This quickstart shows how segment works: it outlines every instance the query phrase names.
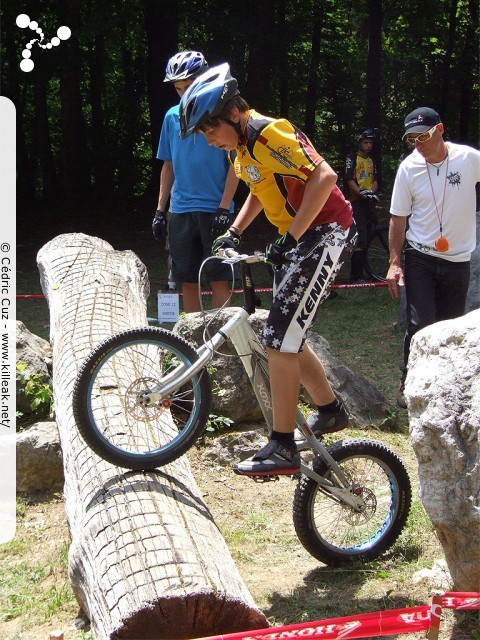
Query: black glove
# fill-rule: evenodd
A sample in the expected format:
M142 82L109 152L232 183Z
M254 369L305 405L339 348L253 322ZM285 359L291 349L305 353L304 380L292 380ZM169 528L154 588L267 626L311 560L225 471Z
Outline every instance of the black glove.
M268 261L276 268L278 268L282 266L286 260L285 255L287 252L297 247L298 243L296 239L288 232L286 233L270 244L266 248L265 254Z
M233 222L233 214L230 214L229 210L224 208L219 207L216 212L212 218L210 227L210 231L212 238L217 238L221 234L225 232Z
M373 204L378 204L380 201L379 197L371 190L366 189L362 189L359 194L360 198L370 201Z
M236 251L241 241L240 235L228 229L224 234L216 238L212 246L212 254L214 255L221 249L226 249L230 248Z
M154 238L159 241L164 240L167 236L167 229L168 225L166 212L160 210L156 210L155 216L152 223L152 230Z

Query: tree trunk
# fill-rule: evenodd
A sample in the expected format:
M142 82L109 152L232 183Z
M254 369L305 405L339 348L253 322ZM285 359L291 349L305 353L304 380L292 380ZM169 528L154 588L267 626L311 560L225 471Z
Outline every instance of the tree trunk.
M373 128L377 130L376 142L372 154L376 163L378 180L380 185L382 180L381 147L381 142L379 134L381 123L381 70L382 48L382 31L383 13L382 0L368 0L369 22L369 39L367 63L367 75L366 118L365 125Z
M77 599L91 620L95 640L116 639L183 639L267 626L266 619L258 609L238 573L223 539L202 499L185 456L155 472L135 472L122 470L100 459L89 450L79 435L72 414L71 398L74 381L81 361L99 341L119 330L146 324L146 303L149 287L146 269L134 253L114 251L105 241L80 234L66 234L55 238L39 250L38 258L42 287L49 304L54 376L53 381L56 417L60 433L65 469L65 508L72 539L69 555L69 574Z
M63 45L60 81L61 117L62 139L62 171L65 196L69 203L77 201L84 203L89 196L91 189L88 159L89 157L86 139L86 126L82 108L83 98L81 87L82 69L81 51L78 39L75 34L80 30L79 0L68 0L61 4L61 19L71 28L72 34L68 42L68 46Z
M44 202L51 203L58 199L58 182L52 150L50 132L50 124L48 116L47 97L48 80L43 66L40 63L36 72L36 81L34 85L35 115L36 133L38 142L37 151L40 167L40 172L42 179L42 194Z
M243 95L260 113L267 113L272 102L271 95L273 56L275 41L274 31L275 27L272 23L272 17L275 13L275 0L265 0L255 4L255 20L251 20L249 25L248 48L247 83Z
M460 92L459 127L458 142L469 144L469 141L474 140L473 144L478 146L480 142L478 127L478 109L475 118L474 111L474 94L476 83L478 76L479 52L478 47L478 39L476 36L476 29L479 23L479 8L477 0L469 0L467 11L467 15L464 47L461 56L461 62L459 74ZM478 92L476 98L478 106Z
M305 119L305 126L304 130L306 134L311 140L315 140L315 125L316 105L318 97L318 78L320 62L321 39L323 26L323 17L325 9L324 3L322 2L314 5L313 14L313 20L310 64L308 82L306 96Z
M103 105L105 90L105 39L104 35L97 35L94 41L94 45L89 48L90 97L91 101L92 154L92 165L95 194L99 200L103 201L113 196L113 170L111 160L111 154L107 146L105 126L105 115Z
M121 126L121 145L116 162L118 171L118 193L121 199L127 199L131 197L137 180L135 154L134 149L139 140L140 130L139 126L140 114L140 105L141 83L137 69L137 62L131 50L124 46L121 53L123 80L122 85L123 89L124 121L128 126Z
M445 48L445 54L442 67L440 95L440 105L439 110L441 117L447 119L448 106L451 100L451 93L452 89L450 81L451 77L452 59L456 38L457 16L458 0L451 0L450 5L449 17L448 36Z
M152 172L148 191L158 192L160 164L156 159L160 131L164 116L168 108L175 104L176 98L176 93L170 83L164 84L165 70L168 59L178 51L178 27L179 21L178 0L171 0L160 2L156 0L144 0L145 29L147 40L147 67L146 72L148 105L150 117L150 130L152 154Z

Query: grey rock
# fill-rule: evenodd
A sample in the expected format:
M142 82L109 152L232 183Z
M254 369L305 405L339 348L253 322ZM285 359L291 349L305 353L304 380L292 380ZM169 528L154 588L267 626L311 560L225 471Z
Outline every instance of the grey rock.
M453 591L454 588L448 567L444 559L440 559L435 560L431 569L423 569L413 574L412 579L413 583L427 582L432 589L448 592Z
M409 414L411 442L418 461L421 500L436 529L456 590L461 591L478 591L480 587L480 451L479 433L480 417L480 309L461 317L431 325L416 334L412 342L405 393Z
M386 426L395 421L390 408L384 397L372 383L364 376L351 370L337 358L331 354L328 340L313 332L309 333L308 342L322 362L327 378L336 394L340 396L348 409L351 425L358 428L366 427L373 424Z
M17 433L16 452L17 480L17 491L24 492L43 490L62 489L64 478L62 454L57 426L55 422L37 422L28 429Z
M25 363L32 374L40 376L39 381L46 382L50 382L50 376L52 361L52 352L49 342L30 332L25 325L20 321L16 321L16 363ZM24 384L17 380L16 387L16 406L17 410L23 413L28 414L32 413L30 405L33 399L32 397L25 394Z
M214 439L211 444L207 443L207 446L203 455L205 459L213 461L224 466L229 466L238 461L248 458L255 454L259 449L265 445L267 433L266 429L243 431L239 433L231 433L219 436Z

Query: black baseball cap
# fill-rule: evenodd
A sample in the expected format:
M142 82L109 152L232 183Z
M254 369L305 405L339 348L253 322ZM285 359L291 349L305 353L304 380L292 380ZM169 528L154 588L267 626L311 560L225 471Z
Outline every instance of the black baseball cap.
M358 143L362 142L364 140L374 140L375 138L375 131L372 129L365 129L358 134L356 138Z
M438 113L433 109L426 107L421 107L416 109L407 115L404 122L404 133L403 138L408 133L412 131L413 132L421 133L427 131L437 124L441 123L441 119Z

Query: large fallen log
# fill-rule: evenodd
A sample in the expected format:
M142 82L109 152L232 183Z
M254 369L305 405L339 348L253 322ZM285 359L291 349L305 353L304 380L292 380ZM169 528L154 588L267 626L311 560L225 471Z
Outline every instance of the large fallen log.
M267 626L265 616L260 612L236 569L225 542L202 499L185 456L156 472L143 473L122 470L100 459L88 449L79 435L73 417L71 399L75 376L83 359L99 341L119 330L147 324L146 308L149 286L145 267L133 252L116 252L106 241L80 234L67 234L56 237L40 250L37 257L43 290L49 304L53 355L53 385L56 417L60 433L65 469L65 509L72 540L69 555L69 574L76 597L90 619L93 639L172 639L191 638Z

